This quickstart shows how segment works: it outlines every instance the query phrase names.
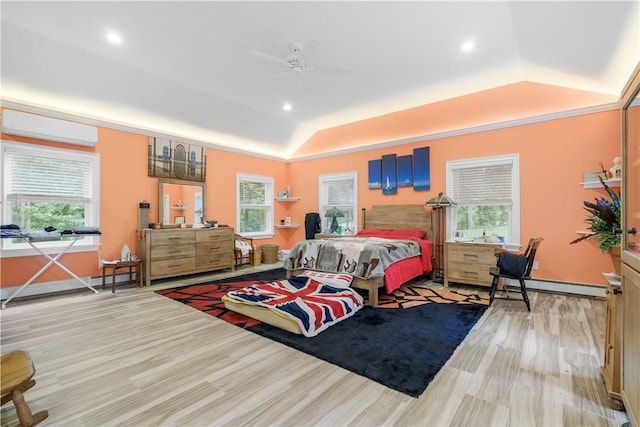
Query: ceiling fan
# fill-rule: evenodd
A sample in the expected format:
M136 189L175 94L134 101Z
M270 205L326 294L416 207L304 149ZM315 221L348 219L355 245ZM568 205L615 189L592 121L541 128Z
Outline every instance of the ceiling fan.
M312 65L309 60L317 50L319 46L319 42L315 39L311 39L305 44L298 42L294 42L290 44L291 53L286 58L282 58L257 50L250 50L249 53L254 56L283 66L281 73L291 73L295 75L298 81L302 80L303 74L310 71L332 75L343 75L348 73L348 70L338 67ZM303 80L305 86L305 90L310 91L309 80Z

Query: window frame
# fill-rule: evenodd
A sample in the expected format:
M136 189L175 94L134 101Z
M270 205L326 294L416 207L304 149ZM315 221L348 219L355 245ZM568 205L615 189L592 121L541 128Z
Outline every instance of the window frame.
M266 239L274 237L274 196L275 178L267 176L243 173L236 173L236 225L235 232L245 237L250 237L256 239ZM240 227L241 210L245 207L258 207L258 205L245 205L241 204L240 189L240 184L244 181L257 182L265 184L265 203L264 208L266 212L265 217L265 231L259 232L243 232Z
M2 205L0 212L2 225L8 223L11 215L4 174L7 169L4 163L6 159L5 155L7 151L15 152L25 155L43 156L85 162L90 164L92 178L91 197L85 218L85 225L99 227L100 223L100 153L31 144L12 142L0 140L0 163L3 171L0 175L0 198ZM74 243L73 247L68 248L68 242L63 240L39 242L37 247L45 251L58 252L67 249L65 253L72 253L98 251L100 246L100 236L94 235L86 235ZM37 256L41 255L26 242L14 243L9 239L0 239L0 258L6 258L24 256ZM27 232L31 230L22 230Z
M519 156L518 152L510 154L454 160L446 161L446 193L452 197L454 201L458 202L453 195L453 171L458 169L484 167L488 166L511 165L511 179L512 205L510 222L509 227L509 239L505 244L506 248L513 250L518 250L521 246L521 217ZM453 240L453 228L457 222L457 207L447 208L447 215L446 240Z
M352 172L347 172L319 175L319 197L318 210L321 217L321 232L324 233L329 227L328 218L324 217L325 213L323 206L328 205L328 183L332 181L338 181L346 179L353 179L353 209L352 228L351 233L355 235L358 231L358 175L357 171L350 171Z

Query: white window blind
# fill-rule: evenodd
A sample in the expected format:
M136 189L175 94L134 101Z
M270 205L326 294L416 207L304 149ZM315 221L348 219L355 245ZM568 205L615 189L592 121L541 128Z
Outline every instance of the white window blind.
M328 181L327 185L328 187L328 205L352 205L354 202L354 182L353 178L348 178L346 179L340 179L332 181Z
M81 160L54 158L37 154L6 151L5 156L5 174L7 199L11 201L49 201L54 199L62 203L90 203L92 196L93 180L91 163Z
M452 170L452 190L450 196L454 200L459 204L465 205L469 204L478 205L503 205L512 203L512 164L501 164L485 166L457 168Z

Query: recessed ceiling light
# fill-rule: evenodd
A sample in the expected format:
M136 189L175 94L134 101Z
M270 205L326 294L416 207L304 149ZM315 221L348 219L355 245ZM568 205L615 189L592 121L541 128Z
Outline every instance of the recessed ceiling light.
M282 108L283 108L284 111L291 111L292 109L292 105L289 103L285 103Z
M110 42L114 44L118 44L122 43L122 39L120 35L114 32L111 32L107 34L107 38Z
M461 46L461 50L464 52L469 52L473 50L475 46L475 43L472 41L465 41Z

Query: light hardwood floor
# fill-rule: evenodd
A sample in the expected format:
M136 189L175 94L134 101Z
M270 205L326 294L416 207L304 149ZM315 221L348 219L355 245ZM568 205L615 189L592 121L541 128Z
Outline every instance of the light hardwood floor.
M83 426L128 425L134 426L273 425L285 426L334 425L378 425L562 426L619 426L628 420L624 412L618 411L608 398L599 372L603 357L605 306L604 300L530 292L532 312L527 312L524 303L499 300L484 315L424 393L417 400L338 367L259 336L152 292L163 287L203 281L201 277L152 285L146 289L129 288L80 294L12 302L0 312L2 353L20 348L29 351L36 365L36 386L25 394L33 411L48 409L50 416L41 426ZM18 423L12 403L2 406L2 427ZM223 273L206 279L229 276Z

